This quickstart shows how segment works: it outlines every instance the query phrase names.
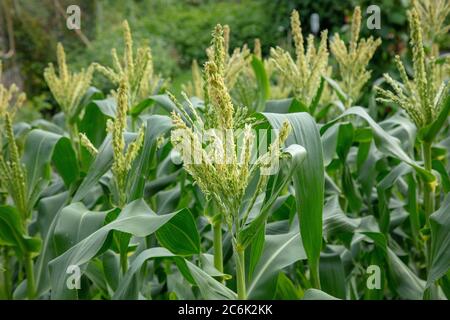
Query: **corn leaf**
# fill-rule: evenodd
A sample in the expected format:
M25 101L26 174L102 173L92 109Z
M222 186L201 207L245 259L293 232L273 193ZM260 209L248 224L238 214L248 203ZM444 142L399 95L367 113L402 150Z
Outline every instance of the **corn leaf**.
M322 223L324 192L324 177L323 154L321 141L319 131L313 118L308 113L278 114L266 114L264 115L275 129L280 128L283 122L287 119L291 123L292 131L286 142L287 145L296 144L303 146L306 150L306 157L302 164L296 171L293 177L296 194L298 216L302 238L303 246L307 256L310 267L315 277L318 277L320 252L322 245ZM315 286L320 286L317 278Z
M115 230L131 234L138 237L144 237L153 233L177 214L178 212L161 216L156 215L145 203L143 200L135 200L126 206L116 220L115 220L99 229L53 260L49 264L52 287L52 298L59 299L72 299L77 297L77 290L69 290L66 285L67 270L70 265L75 265L80 267L96 256L102 247L110 231ZM69 209L73 209L77 204L70 204Z

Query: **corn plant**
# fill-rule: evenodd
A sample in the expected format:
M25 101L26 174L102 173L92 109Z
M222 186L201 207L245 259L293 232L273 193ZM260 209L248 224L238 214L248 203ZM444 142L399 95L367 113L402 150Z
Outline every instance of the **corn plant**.
M122 56L112 49L112 68L95 63L76 73L68 66L62 44L57 46L57 69L51 65L43 72L57 109L55 114L26 124L19 114L26 97L14 86L0 84L0 299L448 299L450 295L449 217L450 203L450 113L449 60L440 50L449 11L449 0L432 1L416 0L408 11L411 58L397 56L392 60L398 72L374 81L369 63L381 41L372 37L360 39L361 8L354 8L348 43L344 34L337 34L329 41L326 29L317 40L313 35L304 38L298 11L291 14L292 51L277 46L265 57L259 41L231 50L229 26L216 25L204 63L192 61L192 79L178 92L156 72L150 47L134 45L128 21L123 23L124 47ZM96 71L108 79L114 88L108 94L93 86Z

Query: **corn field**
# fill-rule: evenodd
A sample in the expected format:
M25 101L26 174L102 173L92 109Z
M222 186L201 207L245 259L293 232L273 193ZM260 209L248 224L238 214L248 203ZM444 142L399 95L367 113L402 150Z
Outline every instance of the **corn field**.
M177 300L261 300L337 299L346 300L449 299L450 291L450 56L441 51L437 39L449 32L450 0L415 0L408 10L409 31L408 56L391 61L398 72L374 81L369 65L382 40L359 37L364 20L361 8L355 7L347 36L322 31L316 35L305 35L298 11L291 12L292 50L275 47L263 56L260 39L239 48L229 48L234 31L220 23L212 31L205 64L193 60L191 77L178 92L155 69L151 48L134 41L127 20L122 24L123 40L120 47L111 49L110 66L95 62L81 70L71 66L61 43L55 49L58 63L49 65L42 74L58 107L56 114L24 123L17 114L28 98L14 85L0 84L0 299ZM104 93L93 85L94 74L110 84L113 90Z

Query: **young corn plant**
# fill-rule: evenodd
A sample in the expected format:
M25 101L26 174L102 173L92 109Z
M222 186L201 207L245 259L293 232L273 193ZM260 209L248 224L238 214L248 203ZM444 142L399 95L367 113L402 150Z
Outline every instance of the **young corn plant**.
M357 101L361 95L361 91L371 76L371 72L366 68L377 48L382 43L379 38L375 40L371 37L367 39L359 39L361 24L361 12L360 7L356 7L353 14L351 29L351 37L348 48L337 32L330 43L330 50L337 62L339 67L339 73L341 80L339 83L340 87L346 95L345 106L347 108ZM331 80L332 84L335 81Z
M96 70L102 74L114 84L118 86L123 79L126 79L129 92L130 105L133 107L140 102L159 91L164 82L154 71L153 61L151 49L149 46L138 47L136 52L133 47L133 41L130 28L128 23L125 19L122 24L123 29L124 49L122 59L119 59L117 51L114 47L111 52L113 67L106 67L96 63L94 65Z
M434 57L436 60L436 81L437 85L450 76L450 56L440 53L440 46L443 40L443 38L448 32L450 28L450 24L446 24L447 19L450 15L450 2L445 0L434 1L434 2L426 0L419 0L414 2L414 5L418 12L423 32L423 38L425 53L428 57Z
M442 82L438 87L436 84L436 63L435 58L426 59L423 43L422 30L417 9L413 8L409 13L414 74L413 79L409 78L399 56L395 56L395 62L401 77L402 83L395 80L387 74L384 75L386 82L390 84L394 91L387 91L378 87L380 96L379 101L386 102L393 102L405 110L416 126L421 132L422 156L425 169L431 172L432 168L431 150L433 142L437 134L435 124L441 127L440 114L446 115L446 105L448 98L450 86L447 82ZM434 191L436 187L435 182L431 183L425 182L424 191L424 207L427 217L434 211Z
M271 50L271 59L273 63L284 78L286 83L289 83L293 96L310 110L316 97L320 90L321 78L329 72L328 63L328 50L327 45L328 31L322 31L319 45L316 49L314 35L309 35L306 42L306 51L305 48L305 42L302 33L301 23L298 12L294 10L291 15L291 26L295 47L295 61L290 54L290 53L279 47Z
M270 78L265 66L266 64L262 56L261 47L261 43L259 39L254 39L254 46L252 54L248 60L248 63L243 66L231 93L235 104L248 107L248 109L257 112L264 111L266 102L271 96Z
M191 67L191 72L192 78L187 84L183 84L182 87L183 90L188 96L193 97L198 97L203 99L204 95L204 83L203 79L202 72L196 59L195 58L192 62Z
M223 271L222 242L222 220L226 226L231 236L236 268L236 282L238 299L247 299L246 286L245 251L249 241L244 241L243 235L248 222L250 210L256 199L266 188L268 181L266 171L281 157L286 155L280 149L289 134L289 123L285 121L276 139L269 147L269 151L252 162L252 152L255 141L251 119L242 116L233 104L232 99L226 84L225 63L227 42L224 38L224 28L218 24L213 33L212 51L209 55L209 60L205 63L204 70L206 81L207 102L205 108L206 117L202 117L195 109L185 94L189 108L184 108L172 94L170 97L182 112L181 114L173 113L172 117L175 130L170 138L175 149L181 153L185 170L189 173L205 195L217 204L218 211L213 217L215 267L219 270ZM248 187L254 175L260 171L256 189L251 191L253 193L250 205L245 212L241 213L241 206ZM207 134L211 143L207 146L199 137Z
M270 98L275 99L273 100L285 99L289 97L291 92L290 83L287 78L282 75L279 70L275 62L271 58L267 58L262 62L264 62L265 72L266 70L267 77L270 81Z
M144 125L140 128L134 141L130 143L126 147L125 134L127 127L127 113L130 104L129 97L128 82L126 78L123 78L117 91L117 106L116 115L113 120L108 119L107 126L107 130L110 135L112 140L113 160L111 169L113 177L112 187L113 205L121 210L129 202L127 198L127 180L134 161L136 158L143 144L144 136ZM86 135L81 132L80 137L81 143L94 157L98 155L98 151ZM127 255L127 251L120 251L121 257L121 265L124 273L128 269Z
M446 24L446 19L450 12L450 2L446 0L439 0L435 1L425 0L415 0L414 5L420 18L423 31L424 42L429 48L430 54L437 57L439 53L439 43L441 39L450 29L450 24Z
M44 77L51 92L54 98L63 112L65 118L66 128L74 145L75 150L80 153L79 149L78 124L82 106L81 102L91 83L95 66L91 65L85 70L82 70L78 72L72 72L67 64L64 48L62 44L58 42L56 55L57 53L58 74L56 74L55 68L52 63L44 70Z
M4 262L7 268L9 268L11 248L15 251L25 270L27 281L27 295L29 299L34 299L35 286L33 270L33 250L28 230L32 212L33 200L32 195L28 194L27 186L27 175L19 153L19 149L13 128L13 120L17 109L21 107L26 98L24 93L20 93L17 87L13 84L8 88L0 83L0 127L2 134L0 138L0 188L5 188L7 194L12 201L14 207L8 206L7 203L1 203L1 219L0 227L4 233L13 232L2 241ZM12 283L12 274L8 271L5 275L4 283L5 297L11 297ZM0 61L0 82L2 79L2 66ZM20 247L18 243L30 245L27 247ZM6 150L3 149L6 144Z
M427 58L423 42L423 31L420 22L420 18L417 6L413 7L408 13L411 32L411 42L414 74L411 80L399 56L395 56L395 62L401 78L401 82L395 80L388 75L384 75L386 81L392 87L393 91L389 91L379 88L377 89L380 95L379 101L395 103L406 112L417 127L422 153L423 168L430 173L434 170L432 164L433 159L432 148L439 132L445 123L450 109L450 85L447 80L437 85L436 78L436 61L434 57ZM423 201L422 205L426 220L426 228L430 230L430 215L436 211L436 191L439 187L438 179L428 180L423 178ZM431 245L429 239L426 246L427 268L429 273L431 266Z
M113 121L109 120L107 124L107 128L112 137L113 153L113 160L112 171L114 179L115 203L117 207L122 208L127 203L126 194L126 181L128 172L131 168L133 162L142 146L144 135L144 127L141 127L138 132L135 140L127 147L125 145L125 140L124 136L127 125L127 112L129 104L127 82L124 78L120 84L117 95L117 110L116 117ZM92 147L88 147L88 149L92 149Z
M264 68L262 64L261 47L259 39L255 40L255 46L253 54L246 44L241 48L235 48L230 55L230 29L228 25L223 26L224 40L224 49L225 53L224 60L224 78L225 84L230 92L232 100L236 105L245 106L250 109L260 111L264 106L263 104L268 97L268 89L269 85L267 81ZM205 75L203 75L196 60L193 60L191 69L192 75L192 80L182 87L183 91L189 96L204 99L208 97L205 94ZM206 51L209 60L213 59L214 53L214 47L210 46Z

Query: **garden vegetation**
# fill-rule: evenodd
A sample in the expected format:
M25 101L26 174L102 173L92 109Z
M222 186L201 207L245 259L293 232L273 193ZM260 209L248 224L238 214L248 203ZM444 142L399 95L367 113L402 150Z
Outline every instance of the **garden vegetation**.
M111 50L111 65L94 62L79 71L70 64L61 43L56 46L57 65L50 64L42 74L59 109L54 116L26 122L17 115L26 98L15 85L0 85L0 297L4 299L449 299L450 295L450 58L440 51L439 39L448 33L449 0L415 0L408 11L410 59L396 56L393 62L398 72L373 82L370 62L381 45L380 38L361 38L361 8L355 7L348 36L336 34L330 39L327 31L305 37L297 10L291 14L292 52L281 47L271 48L269 56L262 56L262 38L239 48L231 48L232 29L219 23L212 31L205 64L192 61L192 78L176 93L168 80L155 71L151 47L135 44L127 21L123 22L123 47ZM114 89L106 93L93 86L93 74L101 75Z

